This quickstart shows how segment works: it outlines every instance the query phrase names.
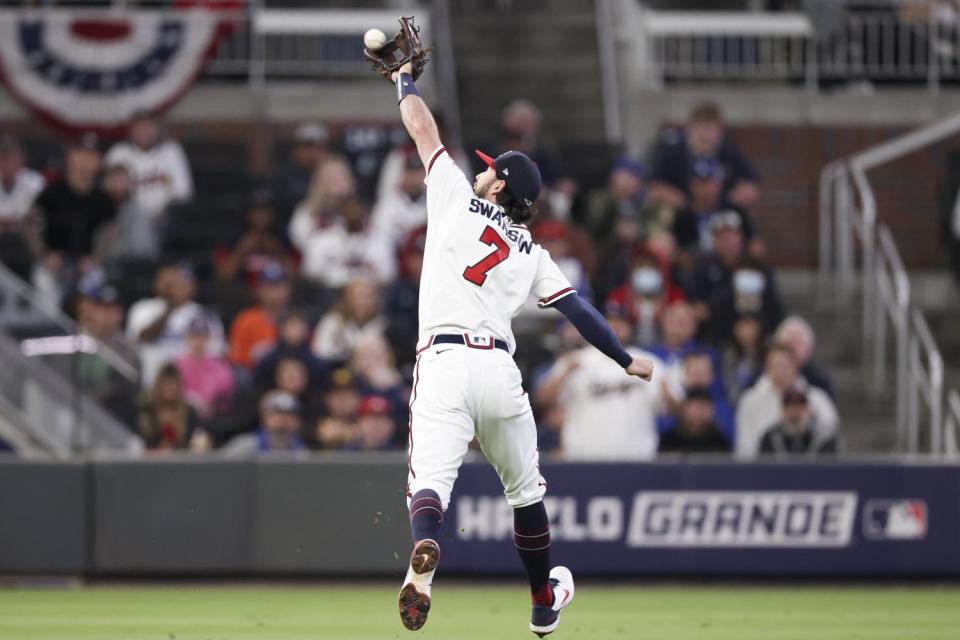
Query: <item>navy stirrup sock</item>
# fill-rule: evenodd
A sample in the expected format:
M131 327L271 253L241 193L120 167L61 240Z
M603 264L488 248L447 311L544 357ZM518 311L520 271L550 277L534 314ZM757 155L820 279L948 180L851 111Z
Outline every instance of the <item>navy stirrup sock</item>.
M528 574L531 590L533 604L543 606L551 606L553 602L553 591L549 584L550 558L549 554L550 540L549 523L544 504L540 501L532 505L514 509L514 534L515 546Z
M442 504L437 493L429 488L417 492L412 498L409 509L412 535L414 542L426 539L431 539L439 542L439 534L443 519Z

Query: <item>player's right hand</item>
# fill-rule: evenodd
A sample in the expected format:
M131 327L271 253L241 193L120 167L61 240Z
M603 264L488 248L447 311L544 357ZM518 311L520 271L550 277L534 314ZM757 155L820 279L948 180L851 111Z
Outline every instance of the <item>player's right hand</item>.
M636 357L634 357L632 362L625 369L626 373L633 376L636 376L646 381L651 381L654 366L652 360Z

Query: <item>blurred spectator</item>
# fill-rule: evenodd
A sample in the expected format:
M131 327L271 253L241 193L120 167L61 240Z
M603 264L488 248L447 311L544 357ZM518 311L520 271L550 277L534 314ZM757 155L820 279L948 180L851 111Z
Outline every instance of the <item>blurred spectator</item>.
M644 187L644 168L641 162L627 156L620 156L612 167L607 188L598 189L588 194L582 222L589 232L600 255L607 255L620 244L630 244L649 235L644 213L645 196Z
M641 460L654 458L658 440L655 417L662 404L662 364L656 356L633 348L628 349L632 354L650 358L655 362L653 381L647 382L626 376L620 366L591 346L585 346L561 356L547 373L535 393L535 401L541 413L559 405L564 411L561 434L562 451L565 458L571 460ZM607 320L622 342L628 341L630 323L623 316L607 314Z
M700 159L710 159L719 163L723 171L723 183L722 196L725 203L741 207L750 207L759 200L760 190L756 173L749 161L725 135L723 118L719 107L711 102L704 102L693 107L684 130L666 130L654 151L650 176L649 199L677 208L688 206L691 195L690 177L695 162Z
M230 248L219 248L216 253L218 276L223 282L231 282L241 278L252 285L256 283L257 275L269 263L281 264L285 269L290 270L292 266L288 249L284 240L276 231L274 223L274 212L271 193L261 189L252 194L245 218L246 227Z
M312 348L315 355L322 359L341 363L348 360L360 336L366 334L383 334L387 325L387 320L381 313L378 302L378 290L373 282L365 278L357 278L347 284L334 308L323 316L319 322L314 333Z
M402 385L402 378L396 367L392 353L384 336L377 333L365 333L357 337L350 362L351 369L354 374L357 388L363 395L374 395L387 399L390 403L392 418L398 424L405 421L408 415L407 397L409 397Z
M811 457L819 455L837 453L838 447L836 435L829 432L825 433L817 428L815 412L810 408L807 393L798 388L792 388L785 391L782 396L782 419L764 433L760 443L760 454L771 454L782 457Z
M11 269L24 280L29 280L33 258L25 233L25 224L35 200L44 187L45 181L41 175L25 166L23 152L17 140L12 135L1 135L0 140L0 261Z
M723 385L719 379L719 372L714 369L715 362L714 351L690 351L683 356L681 374L679 379L674 378L668 369L664 382L664 397L667 414L658 417L658 429L661 434L673 428L682 412L683 404L692 389L705 389L709 393L711 401L712 418L728 443L735 441L734 412L727 399Z
M714 344L724 345L732 342L733 326L736 319L742 313L755 313L761 319L764 329L770 332L781 322L784 316L783 307L772 271L763 263L745 257L740 217L732 214L715 215L711 222L713 233L713 251L699 258L694 266L689 291L691 299L696 301L700 317L704 319L703 333L706 340Z
M696 340L697 322L693 306L682 300L677 300L668 305L660 317L661 341L649 349L664 363L663 376L674 385L680 385L683 377L683 358L689 353L704 353L709 355L713 363L714 381L711 386L722 394L724 390L723 378L718 374L722 371L719 355L713 348Z
M782 403L784 393L791 389L800 389L804 391L813 416L814 436L817 441L825 441L836 436L839 420L836 409L831 399L823 390L809 386L806 380L800 375L797 361L790 347L775 343L769 349L766 355L764 374L753 387L744 392L738 404L736 412L736 452L739 457L752 458L757 455L763 434L783 418Z
M426 224L427 219L426 206L426 198L425 171L415 146L404 147L402 169L395 184L380 196L373 208L371 216L371 227L374 234L384 245L383 250L392 258L410 233Z
M384 198L397 185L406 164L408 152L412 144L405 129L398 132L403 136L404 142L393 148L382 161L377 182L375 195L377 200ZM446 121L443 112L435 112L434 116L440 139L443 143L446 151L467 176L473 175L475 169L471 163L476 156L472 152L468 157L463 148L455 143L446 126Z
M256 290L257 303L243 311L234 319L230 329L230 358L233 363L249 370L256 364L257 360L271 350L277 342L278 336L277 322L287 313L291 294L291 288L286 271L280 264L267 262L259 272Z
M385 397L378 395L368 395L362 399L359 405L356 427L356 438L351 447L366 451L396 449L397 445L395 437L396 423L392 413L391 402Z
M318 230L327 226L339 217L341 207L344 201L356 195L356 183L351 168L345 160L337 156L332 156L317 165L312 177L307 195L297 206L291 217L287 231L291 244L303 253L312 235Z
M353 278L364 276L372 278L381 283L387 282L393 278L396 269L394 249L375 233L369 224L367 207L358 199L351 198L341 202L340 215L324 227L315 228L300 246L302 254L301 273L304 277L329 288L340 288Z
M301 435L302 418L300 414L301 406L297 399L289 393L278 389L267 393L260 402L259 415L259 426L255 432L236 436L227 443L223 450L224 454L233 457L243 457L261 453L302 451L306 448Z
M192 271L186 264L163 265L156 274L154 285L155 297L135 302L129 310L127 318L127 336L138 345L143 368L143 385L151 386L159 368L187 352L187 330L192 320L198 317L206 320L210 330L208 349L211 355L223 354L224 348L224 331L220 318L193 300L196 294L196 282Z
M319 123L304 123L297 128L294 134L294 144L289 157L281 161L274 172L270 184L275 200L275 211L276 215L275 228L285 233L289 222L295 208L306 197L311 185L316 169L330 157L329 142L329 135L326 127Z
M729 396L735 403L743 391L752 386L762 372L764 351L763 346L766 341L766 334L760 318L756 313L740 313L734 323L732 341L723 354L724 378L729 384Z
M658 337L657 325L660 316L667 305L683 298L683 291L673 284L668 264L660 260L656 254L644 247L640 247L635 251L627 271L627 280L614 288L606 299L607 307L613 306L619 308L629 319L635 328L630 338L634 343L647 348L654 344Z
M125 337L122 326L123 310L117 289L111 285L95 279L90 282L81 283L79 296L76 304L78 333L91 336L107 346L135 369L139 369L139 360L135 346ZM78 380L83 389L118 419L127 424L132 424L136 417L136 400L139 389L138 384L139 380L127 378L99 353L76 353L76 370L71 372Z
M327 415L316 424L310 435L315 446L324 449L338 449L348 445L356 439L356 421L361 398L354 383L354 377L348 369L342 368L334 371L331 377L331 384L325 395L324 402Z
M554 156L543 144L540 138L542 121L542 114L539 108L529 100L520 98L512 101L505 106L501 113L501 137L499 141L488 145L493 151L492 155L496 156L509 150L521 151L531 158L537 165L541 173L543 184L552 187L559 176L557 172L557 163ZM485 168L475 163L475 169L479 172Z
M114 164L107 167L103 180L103 188L116 207L117 213L115 222L104 230L99 240L103 248L99 251L108 259L123 259L127 258L153 260L159 258L160 246L159 240L162 235L162 217L152 217L142 210L132 192L132 181L129 168L122 164Z
M383 296L384 302L384 310L387 320L386 334L398 363L412 363L415 359L416 343L418 339L418 315L420 274L422 270L426 236L426 226L414 230L407 238L400 252L398 277L389 284Z
M142 111L134 115L130 123L128 141L118 142L107 154L107 165L125 165L129 170L133 180L133 196L138 208L156 225L169 204L176 201L189 200L193 195L193 184L188 159L179 143L165 136L159 116L152 112Z
M98 186L97 179L101 166L101 157L96 136L86 133L69 147L66 153L65 175L63 179L47 185L34 202L34 215L41 229L35 240L35 251L42 261L34 267L34 285L49 298L59 302L71 287L97 266L94 257L94 239L99 230L115 217L115 204Z
M254 383L259 389L268 388L275 384L277 368L282 359L293 358L299 360L306 368L311 388L321 389L326 386L328 373L326 364L311 353L310 342L310 328L303 314L294 310L285 314L279 322L278 340L274 348L258 359L254 371Z
M176 359L176 365L182 377L185 396L192 406L196 408L200 417L205 420L212 416L225 414L231 409L234 389L234 379L231 367L220 354L211 354L209 346L211 329L208 320L198 315L190 321L186 333L186 342L187 352Z
M709 389L701 386L687 390L685 398L680 403L678 419L672 428L660 436L659 453L709 453L730 452L730 445L715 417L714 399Z
M815 337L813 329L807 321L798 316L789 316L781 322L774 335L775 342L784 344L790 348L800 366L800 373L810 384L823 390L833 398L834 396L832 383L827 373L815 364L811 359L815 344Z
M571 242L572 227L566 223L555 220L544 220L536 223L533 227L531 233L534 240L549 252L550 256L580 295L588 299L593 297L588 270L581 258L574 254Z
M275 388L293 395L299 401L301 408L300 414L306 424L316 424L317 420L325 413L324 400L325 386L311 386L308 369L298 357L285 357L280 360L277 365L274 378Z
M137 421L137 428L148 449L185 449L189 447L198 423L197 414L185 399L182 379L176 365L168 364L160 369L150 391L145 393L141 401Z

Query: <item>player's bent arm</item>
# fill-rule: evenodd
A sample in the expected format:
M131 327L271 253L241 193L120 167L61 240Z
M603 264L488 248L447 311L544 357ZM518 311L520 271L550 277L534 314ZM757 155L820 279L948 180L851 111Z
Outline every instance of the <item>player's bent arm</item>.
M416 93L411 74L412 67L407 63L401 67L399 71L393 74L394 81L397 85L399 104L402 121L407 131L417 146L418 153L425 168L429 168L430 157L441 145L438 129L433 116L423 99Z
M577 294L572 294L559 299L553 306L565 316L578 331L589 343L623 367L627 373L649 381L652 375L653 364L650 360L635 358L627 352L606 321L596 309Z

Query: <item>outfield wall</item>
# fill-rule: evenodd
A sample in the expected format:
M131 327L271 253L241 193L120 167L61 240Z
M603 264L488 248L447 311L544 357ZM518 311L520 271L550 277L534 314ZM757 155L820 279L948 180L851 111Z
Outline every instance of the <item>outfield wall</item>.
M159 460L46 463L0 460L0 573L116 575L394 575L403 571L409 546L404 495L405 458L403 456L328 456L297 460L278 458L238 462L180 456ZM799 464L671 463L600 465L544 462L542 470L549 483L547 502L553 525L554 559L587 574L630 576L904 576L909 575L960 576L960 467L929 464L854 463ZM464 464L445 523L443 570L450 573L497 574L514 572L519 568L512 546L512 517L492 469L480 462Z

